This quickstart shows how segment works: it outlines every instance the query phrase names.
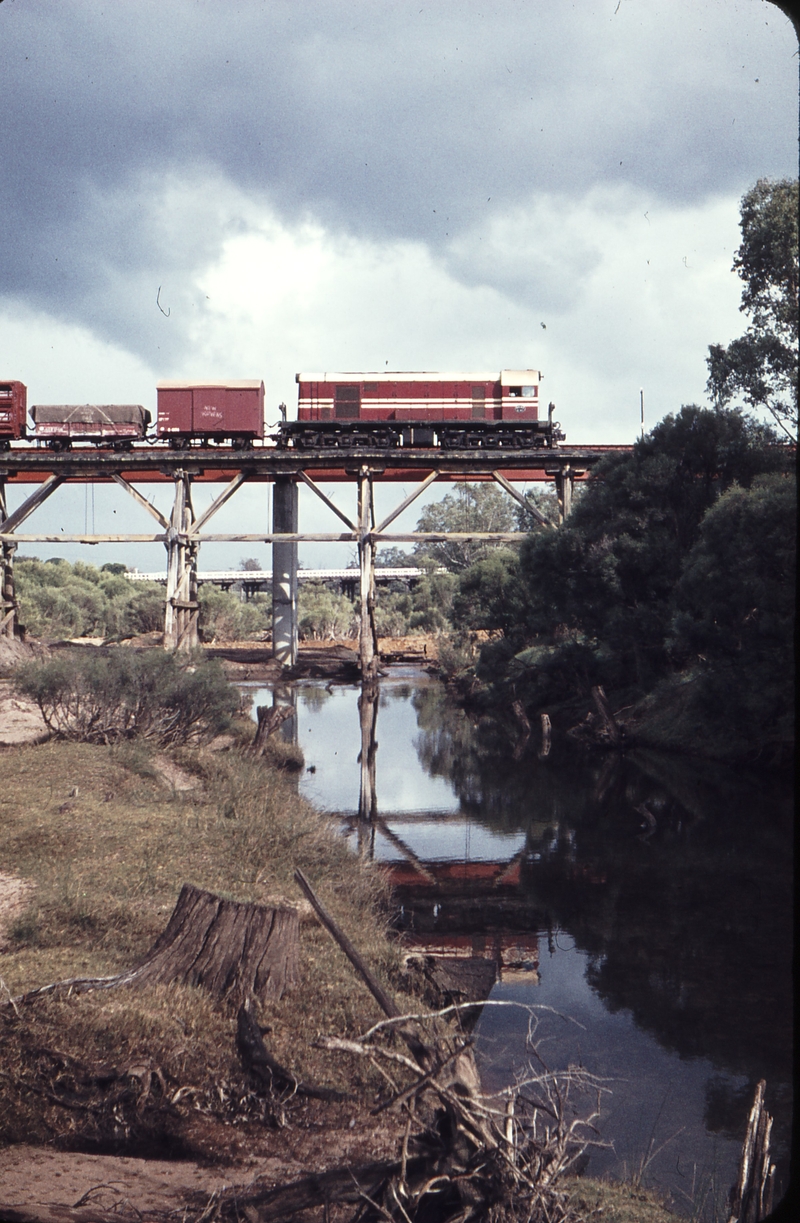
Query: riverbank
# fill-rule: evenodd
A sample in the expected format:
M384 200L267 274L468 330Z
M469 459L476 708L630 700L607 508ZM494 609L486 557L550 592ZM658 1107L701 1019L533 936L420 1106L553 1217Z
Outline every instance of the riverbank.
M420 998L386 929L387 894L380 872L352 855L324 817L299 798L291 778L240 752L250 724L237 728L225 751L183 750L169 756L170 768L144 745L134 743L114 748L52 741L12 746L0 751L0 891L14 902L5 911L0 971L6 1000L55 980L115 974L137 963L164 928L181 886L186 882L238 901L295 906L301 919L299 988L263 1006L258 1019L272 1056L296 1078L343 1094L333 1102L293 1096L275 1107L257 1096L237 1050L235 1009L186 986L172 985L44 998L1 1007L0 1030L4 1079L0 1110L2 1204L41 1220L46 1204L72 1205L94 1186L105 1186L108 1210L124 1194L142 1211L178 1207L226 1184L285 1184L303 1173L396 1156L402 1141L402 1124L393 1113L369 1115L385 1083L370 1062L343 1053L333 1057L313 1044L319 1033L354 1038L383 1016L341 953L301 903L292 873L299 864L402 1011L419 1010Z

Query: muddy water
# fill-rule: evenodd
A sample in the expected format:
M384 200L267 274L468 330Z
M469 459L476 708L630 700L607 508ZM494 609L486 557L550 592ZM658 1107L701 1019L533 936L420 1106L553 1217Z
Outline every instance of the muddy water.
M535 1008L537 1054L553 1069L579 1063L605 1080L599 1147L590 1154L589 1172L634 1177L669 1194L674 1207L696 1218L720 1218L735 1173L747 1111L758 1079L766 1079L780 1183L786 1184L791 1112L792 801L788 786L703 762L645 752L585 758L556 744L549 758L538 759L535 741L516 762L510 745L491 724L475 724L448 701L441 685L420 674L397 672L382 682L377 708L360 717L357 688L309 683L277 697L295 701L297 712L284 728L302 747L307 765L299 786L312 802L338 816L352 845L384 862L393 874L400 928L406 941L451 953L494 957L500 974L489 1001L524 1005L485 1008L476 1031L485 1084L505 1085L531 1061L528 1009ZM273 693L259 689L253 704L272 704Z

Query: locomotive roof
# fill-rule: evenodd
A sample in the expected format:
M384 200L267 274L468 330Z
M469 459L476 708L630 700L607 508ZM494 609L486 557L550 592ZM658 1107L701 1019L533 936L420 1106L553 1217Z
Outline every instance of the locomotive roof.
M453 372L425 371L337 372L313 373L296 373L297 383L309 381L316 382L409 381L444 381L453 382L484 381L500 382L507 385L512 382L523 381L526 376L532 375L540 380L541 372L535 369L520 370L484 371L457 371Z

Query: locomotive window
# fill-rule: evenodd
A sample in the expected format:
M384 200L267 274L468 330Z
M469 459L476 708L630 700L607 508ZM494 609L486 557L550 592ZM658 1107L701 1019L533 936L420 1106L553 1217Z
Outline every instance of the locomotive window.
M508 396L519 397L523 394L523 388L519 386L513 386L508 388Z
M523 386L521 389L522 397L531 398L536 397L539 389L535 386Z

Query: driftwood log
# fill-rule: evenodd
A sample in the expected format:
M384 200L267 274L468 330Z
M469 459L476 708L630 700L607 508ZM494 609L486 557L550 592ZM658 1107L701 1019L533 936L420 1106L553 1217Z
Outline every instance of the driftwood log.
M132 969L112 977L98 978L79 978L50 984L10 1000L6 1005L16 1006L47 994L72 992L77 993L122 986L179 983L200 986L218 998L229 996L243 1000L252 995L263 1000L279 1000L298 979L299 943L299 918L297 910L230 901L188 884L184 884L168 925L139 964Z

